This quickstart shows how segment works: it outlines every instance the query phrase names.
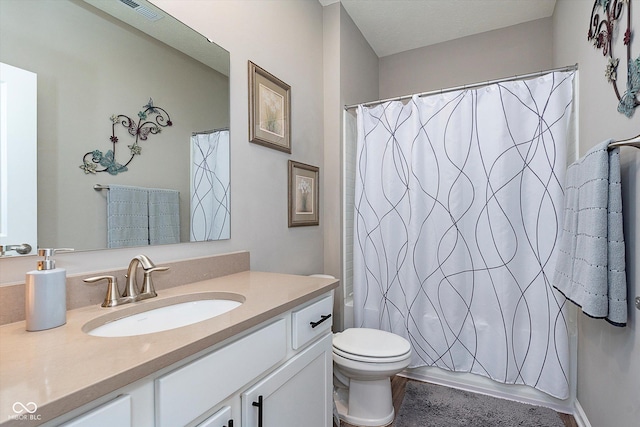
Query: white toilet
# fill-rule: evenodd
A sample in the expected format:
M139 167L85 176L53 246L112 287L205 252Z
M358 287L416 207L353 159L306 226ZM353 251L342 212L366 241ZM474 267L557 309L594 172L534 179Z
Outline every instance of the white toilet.
M358 426L385 426L391 423L394 417L390 378L409 366L411 355L410 343L404 338L392 333L380 330L364 328L350 328L341 333L334 334L333 341L334 383L334 398L339 418L350 424Z

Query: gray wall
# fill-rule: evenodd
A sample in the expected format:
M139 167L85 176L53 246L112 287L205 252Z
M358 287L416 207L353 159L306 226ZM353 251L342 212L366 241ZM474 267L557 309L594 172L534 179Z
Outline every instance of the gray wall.
M380 77L379 60L375 53L344 8L341 7L341 31L340 36L341 50L340 54L341 60L341 78L340 82L341 98L341 106L364 102L379 99L380 95L378 90Z
M577 398L593 427L638 425L640 418L640 328L638 322L639 311L633 308L632 300L640 291L638 286L640 258L639 244L640 240L639 208L640 178L640 150L632 148L621 149L623 180L623 200L629 306L628 326L624 328L613 327L606 322L579 314L578 363L578 385ZM616 111L618 100L604 76L607 60L586 39L593 2L577 0L558 0L553 18L554 42L554 65L579 63L579 143L581 155L598 143L606 139L623 139L635 136L640 132L640 109L629 119ZM624 91L626 79L626 51L619 43L613 50L615 57L621 57L618 73ZM634 2L632 21L636 35L640 24L640 5ZM631 44L632 55L637 58L640 53L640 39L635 36Z
M324 8L324 93L325 97L324 124L325 133L324 150L324 173L323 178L324 192L323 196L325 217L324 242L324 272L341 279L341 284L345 285L341 269L343 256L342 249L343 239L341 218L343 210L342 199L342 167L343 163L342 124L342 114L344 105L378 99L378 58L341 4L335 3ZM343 290L342 286L336 293L334 312L337 317L334 322L336 329L342 329Z
M340 269L342 256L340 250L341 232L340 222L341 216L341 189L340 185L341 157L341 117L340 113L341 49L341 6L338 2L323 8L324 46L324 168L322 179L323 189L323 207L325 223L324 230L324 258L323 273L331 275L342 280ZM342 301L342 287L335 291L334 306L334 325L341 325L343 316Z
M154 3L231 52L230 74L231 122L231 237L230 241L193 243L134 249L108 250L56 255L58 267L66 268L69 274L125 267L130 258L142 251L158 264L167 261L249 249L251 256L251 269L304 274L323 272L323 230L325 218L321 213L320 226L287 228L287 161L291 159L320 167L323 174L324 115L323 74L323 8L318 1L272 0L268 1L234 0L201 1L197 0L159 0ZM252 61L292 86L292 151L291 155L248 142L248 60ZM0 259L0 284L23 281L26 271L34 269L36 257L25 257L17 260ZM78 168L74 162L70 167Z
M504 77L517 75L552 68L552 18L545 18L501 29L387 56L380 59L380 97L384 99L391 97L413 94L433 90L452 87Z
M318 2L276 0L267 2L224 0L210 2L194 1L156 0L156 4L231 52L231 192L231 242L232 246L251 251L251 269L307 274L321 272L323 267L323 230L325 218L321 213L319 226L287 228L287 160L293 160L320 167L321 180L323 172L323 101L323 40L322 7ZM291 155L248 142L248 60L255 63L291 86L291 107L292 151Z

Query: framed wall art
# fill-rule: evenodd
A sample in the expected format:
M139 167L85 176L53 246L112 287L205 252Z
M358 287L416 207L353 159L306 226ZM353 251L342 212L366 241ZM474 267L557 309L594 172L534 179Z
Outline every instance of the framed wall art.
M288 227L319 225L319 168L317 167L289 160L288 165Z
M291 154L291 133L290 86L250 61L249 62L249 141Z

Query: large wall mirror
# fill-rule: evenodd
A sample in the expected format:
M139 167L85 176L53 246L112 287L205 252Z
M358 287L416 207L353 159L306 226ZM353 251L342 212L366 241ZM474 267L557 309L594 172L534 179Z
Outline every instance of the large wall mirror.
M26 160L9 157L14 152L27 153L27 149L12 150L6 147L26 147L29 132L0 132L3 136L0 165L0 225L0 246L30 244L35 254L38 247L71 247L77 250L92 250L113 247L107 240L107 202L109 186L132 186L148 189L166 189L179 191L180 242L230 239L229 132L229 53L148 2L140 0L0 0L0 61L3 65L2 123L11 130L12 105L5 105L15 86L5 84L10 69L34 75L37 81L37 105L33 108L37 117L37 172L29 172ZM128 162L135 138L122 123L112 129L112 116L124 115L136 122L151 100L170 115L171 125L139 142L140 153L134 156L124 173L88 172L82 168L84 154L98 150L106 154L113 145L113 136L117 138L116 160L122 164ZM27 242L12 233L12 224L35 208L15 208L14 202L6 202L8 196L28 193L19 186L31 173L37 175L37 224L26 229L37 229L37 242ZM20 118L29 117L26 107L20 106ZM7 251L4 255L16 255L16 251ZM104 190L93 189L100 184Z

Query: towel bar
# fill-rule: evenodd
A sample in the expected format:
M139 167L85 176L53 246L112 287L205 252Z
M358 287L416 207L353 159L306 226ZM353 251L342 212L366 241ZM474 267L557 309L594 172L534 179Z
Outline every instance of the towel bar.
M640 148L640 135L638 135L638 136L624 140L616 141L612 141L608 146L608 148L612 148L625 146L629 146L637 148Z

